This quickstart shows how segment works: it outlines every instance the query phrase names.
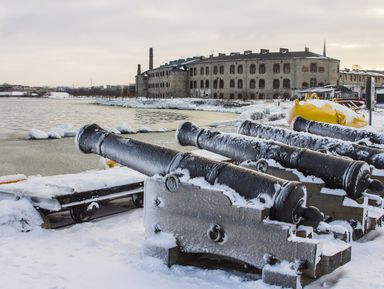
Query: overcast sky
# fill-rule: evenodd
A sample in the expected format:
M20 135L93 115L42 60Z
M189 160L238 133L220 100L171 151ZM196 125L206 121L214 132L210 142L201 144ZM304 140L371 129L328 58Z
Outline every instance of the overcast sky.
M323 39L327 39L327 55L341 60L341 67L351 67L354 63L366 68L377 68L384 69L384 0L220 0L0 0L0 83L8 83L32 85L55 85L83 86L105 84L123 84L132 83L137 70L137 64L141 63L144 69L148 69L148 47L154 47L154 62L155 66L176 58L213 53L249 50L258 51L261 47L276 50L280 47L286 47L292 50L303 50L306 44L311 51L322 53Z

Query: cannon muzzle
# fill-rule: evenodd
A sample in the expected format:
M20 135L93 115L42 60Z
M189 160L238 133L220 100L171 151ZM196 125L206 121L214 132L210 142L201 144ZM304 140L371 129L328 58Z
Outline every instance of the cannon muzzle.
M119 136L104 130L95 124L83 126L76 137L77 146L83 153L95 153L147 175L151 176L159 174L164 176L172 172L183 170L187 170L192 178L202 177L212 185L217 183L226 185L235 191L247 200L257 199L261 202L268 197L271 201L270 214L271 219L296 224L303 220L304 224L316 227L323 217L320 211L313 207L306 207L306 193L303 185L299 182L289 181L274 177L230 164L218 162L186 153Z

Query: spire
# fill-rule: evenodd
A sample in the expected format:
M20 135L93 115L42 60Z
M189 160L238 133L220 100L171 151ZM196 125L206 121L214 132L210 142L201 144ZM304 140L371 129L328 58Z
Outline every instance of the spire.
M326 40L324 40L323 52L323 56L326 57L327 56L326 53Z

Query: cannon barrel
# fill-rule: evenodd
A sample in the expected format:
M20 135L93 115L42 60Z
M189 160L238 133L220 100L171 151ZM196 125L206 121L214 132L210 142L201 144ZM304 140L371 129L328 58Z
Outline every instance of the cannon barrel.
M274 159L282 165L286 167L297 169L303 173L309 175L314 175L323 179L329 188L341 188L346 190L348 197L355 199L361 197L363 192L368 188L372 190L379 188L383 189L382 183L376 180L372 180L370 176L370 168L368 164L362 161L357 161L346 158L331 155L327 155L307 149L295 147L272 141L268 141L251 137L235 134L215 132L199 127L190 122L185 122L179 128L176 133L176 137L179 143L185 146L190 145L220 154L230 158L234 160L242 162L247 160L256 161L260 159Z
M76 136L76 144L83 153L95 153L150 176L159 174L164 176L177 170L188 170L191 177L202 177L208 182L212 184L218 183L226 185L248 200L257 198L261 201L269 196L273 203L270 209L270 218L277 220L295 224L302 220L304 224L315 226L322 220L322 215L318 209L313 207L306 207L306 194L304 186L298 182L291 182L230 164L210 160L205 158L194 156L190 153L184 153L128 138L124 138L104 130L94 123L83 127Z
M376 148L368 147L340 140L318 136L302 132L297 132L285 129L259 124L249 120L247 120L242 122L238 129L238 133L249 136L273 140L290 145L309 149L322 152L328 151L343 156L349 157L356 160L360 160L372 165L379 169L384 169L384 150Z
M296 117L292 123L292 128L296 131L306 132L317 135L321 136L328 137L354 142L358 142L362 140L369 140L373 144L384 144L384 134L377 133L365 130L352 128L339 125L325 123L307 120L301 117Z

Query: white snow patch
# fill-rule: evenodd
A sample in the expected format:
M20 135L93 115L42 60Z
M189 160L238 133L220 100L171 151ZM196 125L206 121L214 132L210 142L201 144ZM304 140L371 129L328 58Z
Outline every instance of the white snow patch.
M131 134L136 132L127 124L123 122L122 122L118 124L117 124L115 128L117 130L122 134Z
M27 232L41 226L43 222L42 218L37 211L30 202L24 199L18 200L0 200L0 237L1 237L17 232Z

